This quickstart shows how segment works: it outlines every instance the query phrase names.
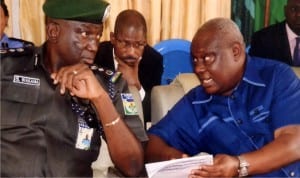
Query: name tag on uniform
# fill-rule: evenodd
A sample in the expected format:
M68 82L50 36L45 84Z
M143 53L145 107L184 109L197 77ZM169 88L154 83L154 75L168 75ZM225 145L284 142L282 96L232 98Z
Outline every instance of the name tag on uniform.
M40 80L39 78L35 78L24 76L18 75L14 75L13 83L25 84L26 85L40 86Z
M134 99L132 93L121 93L121 97L123 105L125 115L136 115L138 114L137 109L136 102L135 104Z

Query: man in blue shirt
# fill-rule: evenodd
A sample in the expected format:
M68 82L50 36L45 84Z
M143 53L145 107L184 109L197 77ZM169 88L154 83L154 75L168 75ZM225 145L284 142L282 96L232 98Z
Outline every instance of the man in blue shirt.
M205 23L196 33L192 42L191 51L194 58L194 70L202 85L195 88L182 98L163 119L149 130L149 142L146 149L146 161L151 162L173 159L196 155L200 152L206 152L214 155L214 165L205 165L191 171L189 177L214 177L253 176L300 177L300 81L290 67L285 64L274 61L246 56L243 36L234 22L225 18L216 18Z

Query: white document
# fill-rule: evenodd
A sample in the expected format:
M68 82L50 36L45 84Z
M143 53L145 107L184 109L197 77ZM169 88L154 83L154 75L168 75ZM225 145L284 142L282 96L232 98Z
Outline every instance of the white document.
M149 163L144 166L146 166L146 170L149 178L165 178L169 177L176 178L187 178L190 173L191 170L197 168L201 165L212 165L213 163L213 156L211 155L199 155L199 156L184 158L158 162L153 163Z

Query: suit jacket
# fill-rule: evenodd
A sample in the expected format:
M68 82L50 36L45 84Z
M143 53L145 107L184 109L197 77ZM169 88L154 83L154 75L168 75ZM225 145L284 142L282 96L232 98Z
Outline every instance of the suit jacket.
M138 76L142 86L144 89L146 94L144 99L142 103L143 104L143 108L144 116L145 123L151 120L151 106L150 102L151 96L151 91L153 87L153 86L162 84L161 83L161 78L163 71L163 58L161 54L159 53L154 49L148 45L146 45L144 49L144 51L139 66ZM113 46L110 41L104 41L106 42L101 42L99 45L99 49L96 55L95 62L95 64L99 65L99 66L113 70L115 70L115 68L113 56Z
M262 29L256 32L252 35L251 43L251 47L249 53L250 55L255 56L274 59L285 63L289 65L293 65L292 56L290 51L290 47L287 35L286 27L285 26L286 22L284 21L279 23L278 23Z

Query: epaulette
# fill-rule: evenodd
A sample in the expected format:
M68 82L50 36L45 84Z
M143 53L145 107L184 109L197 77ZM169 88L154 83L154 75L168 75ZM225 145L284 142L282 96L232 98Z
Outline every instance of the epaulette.
M109 69L106 69L95 64L94 64L90 66L90 69L95 73L101 73L102 76L106 79L113 83L116 83L120 77L121 77L122 73L117 71L115 72Z
M4 48L0 49L0 55L1 59L8 56L18 56L31 55L34 51L34 47L35 49L34 43L20 39L14 38L9 38L12 40L18 41L22 43L23 45L22 47L18 48Z
M2 75L7 74L16 73L34 70L36 68L39 57L39 54L37 53L35 48L33 48L31 49L25 53L24 53L17 55L7 55L7 53L3 56L1 53L1 73Z

